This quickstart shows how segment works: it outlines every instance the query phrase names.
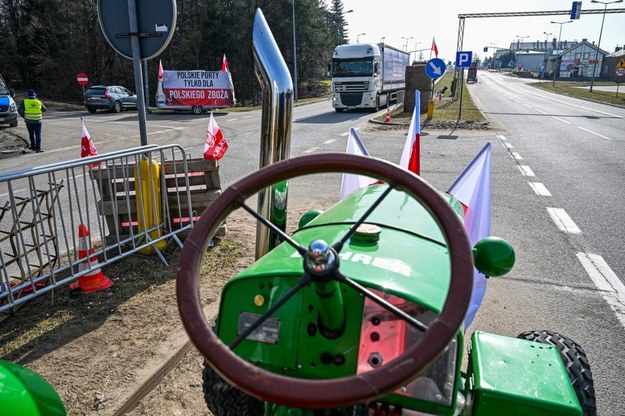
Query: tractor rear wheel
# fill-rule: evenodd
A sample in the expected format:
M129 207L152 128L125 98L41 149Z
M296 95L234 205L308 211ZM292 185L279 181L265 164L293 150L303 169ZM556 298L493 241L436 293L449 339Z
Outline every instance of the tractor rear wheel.
M232 386L223 379L205 362L202 376L204 397L208 408L214 416L264 416L264 403L257 399Z
M593 379L587 357L582 347L574 341L567 337L552 331L540 330L542 331L530 331L519 334L517 338L529 340L555 346L558 350L563 361L575 392L582 408L584 416L596 416L596 402Z

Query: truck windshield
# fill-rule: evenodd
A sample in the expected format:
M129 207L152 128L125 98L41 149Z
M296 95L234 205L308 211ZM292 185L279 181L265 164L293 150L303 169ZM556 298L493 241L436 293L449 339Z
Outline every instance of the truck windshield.
M344 77L367 76L372 76L373 72L373 60L371 59L338 60L334 59L333 62L333 66L332 77Z

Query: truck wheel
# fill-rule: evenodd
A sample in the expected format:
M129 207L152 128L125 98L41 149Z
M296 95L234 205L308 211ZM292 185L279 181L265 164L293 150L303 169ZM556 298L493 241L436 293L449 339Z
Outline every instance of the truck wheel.
M529 340L555 346L558 350L563 361L575 392L582 408L584 416L596 416L596 402L593 379L589 363L585 353L582 347L574 341L567 337L552 331L540 330L542 331L530 331L519 334L517 338Z
M373 110L374 112L378 112L380 109L380 100L379 95L376 99L375 106Z
M264 416L264 403L257 399L230 385L224 380L205 362L202 375L204 398L208 408L214 416L239 416L243 415L250 416Z

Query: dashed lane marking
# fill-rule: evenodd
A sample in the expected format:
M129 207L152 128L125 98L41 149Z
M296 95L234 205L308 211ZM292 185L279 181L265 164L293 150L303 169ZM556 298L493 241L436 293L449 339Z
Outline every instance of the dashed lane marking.
M511 152L512 157L517 160L523 160L523 157L517 152Z
M547 210L550 216L558 228L563 232L571 234L582 234L581 230L563 208L553 208L547 207Z
M548 190L543 183L535 182L528 182L529 185L536 194L540 196L552 196L552 195Z
M523 175L529 177L534 177L535 175L531 168L529 166L525 165L519 165L518 167Z
M600 134L585 128L580 126L578 126L578 128L583 130L587 132L602 138L609 141L611 141L613 140L609 138Z
M624 327L625 327L625 286L605 261L602 256L594 254L579 252L576 255L596 287L601 291L601 295L608 304Z

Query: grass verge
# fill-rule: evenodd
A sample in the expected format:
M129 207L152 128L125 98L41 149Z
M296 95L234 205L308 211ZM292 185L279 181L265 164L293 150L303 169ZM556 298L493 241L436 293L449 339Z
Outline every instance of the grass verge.
M603 91L594 87L607 86L617 86L617 83L611 82L597 82L593 83L593 88L593 92L590 92L590 82L556 81L554 87L553 82L548 81L529 84L534 87L539 88L559 94L565 95L587 100L599 102L612 105L625 106L625 86L621 85L619 89L618 95L613 91Z

